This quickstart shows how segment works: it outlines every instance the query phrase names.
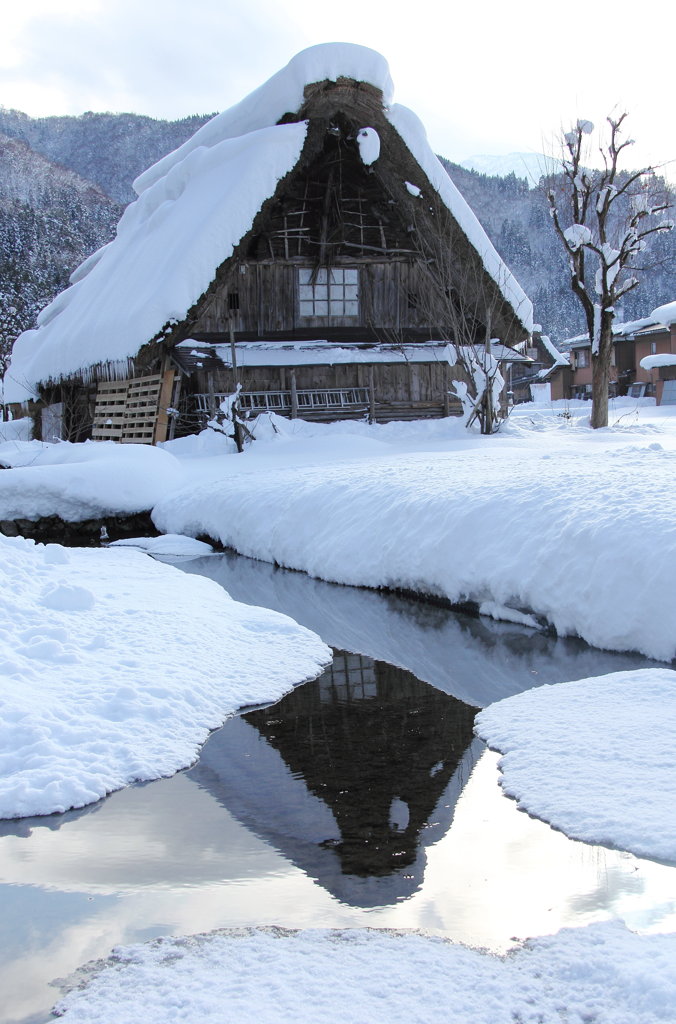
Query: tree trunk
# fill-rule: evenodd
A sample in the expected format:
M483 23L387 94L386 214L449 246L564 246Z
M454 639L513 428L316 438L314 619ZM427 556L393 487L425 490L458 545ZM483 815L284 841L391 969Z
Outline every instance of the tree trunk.
M601 334L599 344L599 350L597 354L592 353L592 410L590 423L593 429L607 427L608 423L608 394L613 344L612 328L613 316L612 311L604 310L601 321Z
M600 355L592 355L592 409L590 422L593 429L607 427L608 423L608 397L609 369Z

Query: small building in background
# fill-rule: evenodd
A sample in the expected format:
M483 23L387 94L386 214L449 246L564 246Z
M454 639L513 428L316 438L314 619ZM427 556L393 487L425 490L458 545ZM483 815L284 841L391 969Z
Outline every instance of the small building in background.
M670 384L665 390L665 381L676 378L670 355L676 360L676 300L656 308L646 317L638 320L615 324L613 328L614 341L610 379L610 396L654 397L658 404L675 403L676 397ZM570 359L570 380L564 388L566 398L592 398L592 356L590 339L586 334L568 339L559 346Z
M553 401L567 397L572 375L568 356L560 352L548 336L543 333L540 325L535 324L531 340L517 347L527 360L523 365L511 365L508 381L508 388L514 405L533 401L540 403Z

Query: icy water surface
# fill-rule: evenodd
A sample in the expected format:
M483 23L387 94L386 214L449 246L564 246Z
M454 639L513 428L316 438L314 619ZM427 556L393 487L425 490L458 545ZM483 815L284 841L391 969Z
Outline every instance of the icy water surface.
M86 961L106 956L112 947L153 937L245 925L415 927L500 951L519 938L617 916L634 929L663 930L676 928L676 870L615 851L574 842L520 812L498 790L497 758L471 735L475 708L534 685L651 664L644 659L598 652L586 646L376 593L335 586L235 556L217 556L183 566L219 580L236 599L280 609L317 631L336 651L333 664L321 678L294 691L276 705L235 717L209 738L195 767L170 779L130 787L83 811L0 824L0 1021L38 1024L46 1021L60 990L49 984Z

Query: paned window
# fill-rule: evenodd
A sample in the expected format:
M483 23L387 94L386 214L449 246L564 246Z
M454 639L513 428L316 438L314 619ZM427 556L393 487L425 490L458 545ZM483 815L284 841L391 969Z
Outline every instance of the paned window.
M299 311L301 317L343 317L358 316L358 270L354 268L321 268L313 273L312 268L299 268Z

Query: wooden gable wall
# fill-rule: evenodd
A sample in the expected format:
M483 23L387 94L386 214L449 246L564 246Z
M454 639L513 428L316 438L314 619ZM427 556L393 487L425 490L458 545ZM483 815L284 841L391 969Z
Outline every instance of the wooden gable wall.
M346 262L340 265L356 266L359 277L359 317L299 317L298 263L247 262L238 264L236 273L216 290L191 330L195 334L226 333L231 323L237 334L267 338L279 332L297 332L313 328L320 337L336 328L364 327L380 331L384 341L387 333L408 329L417 330L425 327L425 320L419 308L419 294L420 282L415 263L400 261Z
M386 138L377 168L364 165L357 144L357 132L364 123L334 112L332 116L317 116L311 123L303 159L260 212L249 235L243 239L232 259L224 264L213 286L195 310L188 332L199 336L225 333L232 327L237 335L249 340L306 331L331 339L336 329L367 328L384 340L401 331L425 331L434 299L420 295L424 287L429 291L429 277L418 273L423 250L417 234L416 217L429 230L438 230L438 218L424 200L411 196L406 187L406 170L414 174L416 166L398 166L403 154L386 152ZM298 269L307 268L356 267L359 275L359 316L307 318L300 315ZM455 231L459 262L464 261L466 240ZM374 121L383 114L379 100L369 111ZM439 337L439 331L429 328L425 337ZM413 160L400 142L410 164ZM365 97L357 90L362 106Z

